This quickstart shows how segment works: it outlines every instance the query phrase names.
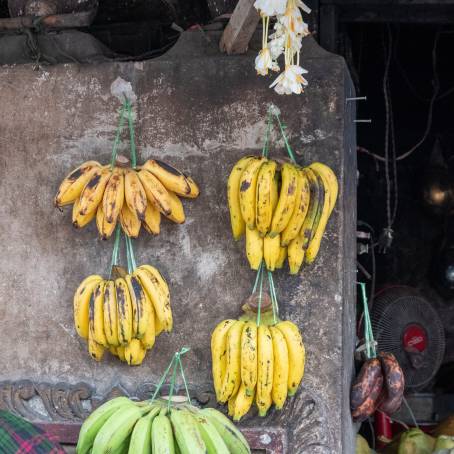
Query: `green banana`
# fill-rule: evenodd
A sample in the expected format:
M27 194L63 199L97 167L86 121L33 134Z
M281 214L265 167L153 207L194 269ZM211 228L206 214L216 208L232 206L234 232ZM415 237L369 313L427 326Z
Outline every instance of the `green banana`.
M174 439L172 431L172 427L169 418L165 414L165 408L159 415L154 418L152 425L152 436L151 434L152 450L153 454L175 454L175 450Z
M193 416L197 423L198 428L205 445L207 454L229 454L230 451L219 433L213 423L205 417L198 414Z
M154 419L159 413L161 410L161 406L156 406L145 416L138 420L133 430L129 446L128 454L151 454L152 452L151 437L152 423Z
M198 429L196 421L191 413L185 409L177 409L175 408L171 410L170 418L179 448L182 454L206 454L206 448L202 437Z
M205 408L199 412L204 416L213 424L217 431L221 436L224 442L232 454L250 454L250 449L248 443L241 432L237 428L227 417L218 411L212 408Z
M93 411L90 415L84 422L81 428L76 449L77 454L87 454L91 449L96 436L99 431L106 421L119 409L125 406L134 404L127 397L121 396L108 401Z
M92 454L108 454L120 448L123 442L130 436L137 421L146 413L150 410L150 406L144 407L140 407L136 405L132 405L125 408L121 408L111 415L99 431L95 438L93 445Z

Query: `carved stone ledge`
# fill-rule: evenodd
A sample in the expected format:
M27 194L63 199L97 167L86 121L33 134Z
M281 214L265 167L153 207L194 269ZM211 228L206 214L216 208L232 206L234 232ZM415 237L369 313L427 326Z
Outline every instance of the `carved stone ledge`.
M14 382L0 382L0 409L10 411L38 423L56 422L69 423L81 423L92 410L107 400L122 395L139 400L150 398L155 393L156 385L152 383L142 383L133 394L120 385L115 386L102 396L95 395L92 388L83 382L73 385L65 383L36 383L26 380ZM268 431L285 429L288 445L300 454L326 454L334 452L332 439L327 418L327 408L314 392L302 385L296 396L289 398L282 411L270 410L266 418L259 418L255 408L242 420L241 426L248 429L262 428ZM202 407L214 407L225 412L225 408L218 405L210 384L188 387L193 403ZM164 395L170 394L168 385L164 385L159 394ZM175 394L185 395L185 388L181 386L175 389ZM45 410L44 415L37 408Z

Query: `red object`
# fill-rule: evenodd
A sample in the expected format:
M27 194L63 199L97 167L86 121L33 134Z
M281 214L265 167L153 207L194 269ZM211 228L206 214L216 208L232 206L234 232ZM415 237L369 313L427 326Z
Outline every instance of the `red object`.
M414 351L423 352L427 347L427 334L425 330L421 325L417 324L411 324L405 329L403 337L403 345L405 350L411 352L416 352Z
M391 420L388 415L380 411L376 411L374 417L375 429L376 443L378 448L381 448L388 444L392 440L393 434Z

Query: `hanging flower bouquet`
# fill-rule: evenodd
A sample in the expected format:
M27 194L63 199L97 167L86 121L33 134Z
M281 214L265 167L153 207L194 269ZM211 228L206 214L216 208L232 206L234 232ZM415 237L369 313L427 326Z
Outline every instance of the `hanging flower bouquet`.
M285 68L270 86L279 94L299 94L303 92L303 86L308 84L303 75L308 72L300 66L300 53L303 37L309 35L308 25L303 20L301 10L308 14L312 11L300 0L256 0L254 6L260 13L263 25L262 48L255 60L255 67L259 75L267 75L269 70L279 72L278 58L284 54ZM268 36L270 19L273 15L277 18L273 28L274 32Z

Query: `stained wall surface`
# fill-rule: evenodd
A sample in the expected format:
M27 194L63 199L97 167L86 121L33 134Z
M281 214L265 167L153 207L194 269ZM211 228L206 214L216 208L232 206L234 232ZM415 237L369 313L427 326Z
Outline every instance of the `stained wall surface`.
M220 320L238 316L243 299L249 295L255 274L248 267L242 241L234 243L230 231L225 182L232 166L243 154L260 152L264 137L266 105L273 101L281 110L291 142L302 165L318 159L333 167L340 180L340 195L315 264L294 278L282 271L275 273L282 317L294 320L302 330L307 351L306 375L300 397L294 398L287 421L285 412L260 421L252 419L245 424L276 424L296 428L289 435L294 448L288 452L349 452L353 440L348 409L348 387L352 365L355 267L356 177L355 144L351 104L345 100L354 93L342 58L323 52L315 43L305 39L303 54L310 84L304 96L277 96L268 86L272 80L255 76L252 55L229 57L218 54L215 44L196 32L184 34L175 48L161 58L144 62L108 63L96 65L60 65L33 72L31 64L0 67L0 190L3 198L0 207L0 276L0 342L2 346L0 381L11 382L28 379L36 383L88 383L96 395L104 395L117 384L133 393L144 383L157 383L173 352L184 345L192 348L185 360L190 383L210 389L210 332ZM85 276L95 273L107 274L113 242L98 239L94 223L79 232L72 228L70 208L61 213L53 207L52 201L62 177L83 161L93 159L108 163L118 118L119 101L110 94L110 84L119 76L130 81L139 100L134 112L139 163L156 156L191 174L201 187L199 199L183 202L188 220L181 226L164 221L158 238L143 233L135 245L137 262L155 264L170 284L175 328L171 335L161 335L141 367L128 367L109 355L99 364L87 355L85 342L78 337L73 326L72 293ZM284 157L285 151L275 129L272 156ZM128 142L125 134L120 149L127 153ZM13 406L4 393L0 405Z

